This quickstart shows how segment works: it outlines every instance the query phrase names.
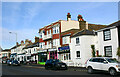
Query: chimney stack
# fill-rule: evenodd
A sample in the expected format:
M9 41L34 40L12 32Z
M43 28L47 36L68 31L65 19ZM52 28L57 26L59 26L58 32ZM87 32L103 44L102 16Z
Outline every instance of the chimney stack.
M39 37L36 37L35 35L35 43L39 42Z
M22 45L24 45L24 41L22 39L21 44Z
M67 15L67 21L70 21L71 20L71 16L69 12Z
M17 41L16 43L17 47L19 44Z
M29 40L27 38L25 41L25 45L29 44Z
M77 16L79 23L79 28L80 30L84 29L88 29L88 23L86 23L86 20L85 22L82 16L83 15L78 15L78 18Z

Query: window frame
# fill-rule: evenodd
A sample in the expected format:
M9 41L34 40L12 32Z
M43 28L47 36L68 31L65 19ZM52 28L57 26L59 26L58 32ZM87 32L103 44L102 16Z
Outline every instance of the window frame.
M103 30L103 34L104 40L105 41L111 40L111 30L109 29L105 30ZM107 31L109 31L109 35L108 34L106 36L105 33ZM104 38L107 36L108 37L109 36L109 38L109 39Z
M79 37L76 37L76 43L76 44L80 44L80 40ZM78 38L79 40L77 41Z
M112 57L112 46L104 46L104 49L105 57ZM109 48L107 47L111 47L111 56L106 56L106 48ZM109 50L109 52L110 52L110 51Z
M77 51L76 52L76 57L79 58L81 57L80 52L80 51ZM79 56L78 53L78 52L79 52Z

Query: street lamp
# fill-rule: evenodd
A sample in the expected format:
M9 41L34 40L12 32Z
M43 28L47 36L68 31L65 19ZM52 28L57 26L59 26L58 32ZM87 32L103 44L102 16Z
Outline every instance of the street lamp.
M16 36L16 54L17 52L17 33L13 32L8 32L11 34L15 34Z

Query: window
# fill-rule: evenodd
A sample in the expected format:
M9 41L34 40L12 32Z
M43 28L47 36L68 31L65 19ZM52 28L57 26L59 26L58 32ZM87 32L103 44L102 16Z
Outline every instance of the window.
M76 52L77 55L75 56L80 57L80 51L76 51Z
M42 32L40 32L40 38L42 38Z
M104 48L106 58L107 57L112 57L112 46L106 46Z
M48 34L48 29L47 31L47 36Z
M104 41L111 40L111 36L110 29L106 30L103 31L104 37Z
M76 38L76 44L79 44L80 40L79 42L79 38Z
M57 27L53 27L53 34L55 34L59 33L59 26L55 26Z
M54 39L53 42L53 46L61 45L60 44L60 43L59 39Z

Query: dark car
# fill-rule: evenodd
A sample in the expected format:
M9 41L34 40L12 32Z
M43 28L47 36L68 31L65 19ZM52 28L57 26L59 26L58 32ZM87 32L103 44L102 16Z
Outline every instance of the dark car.
M15 65L20 66L20 64L17 60L13 60L12 63L12 65Z
M11 65L12 64L12 60L7 60L7 65Z
M45 64L45 69L52 69L56 70L59 69L63 69L67 70L67 66L66 63L64 63L58 59L49 59L51 60L47 60Z

